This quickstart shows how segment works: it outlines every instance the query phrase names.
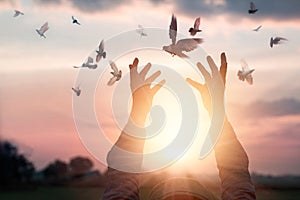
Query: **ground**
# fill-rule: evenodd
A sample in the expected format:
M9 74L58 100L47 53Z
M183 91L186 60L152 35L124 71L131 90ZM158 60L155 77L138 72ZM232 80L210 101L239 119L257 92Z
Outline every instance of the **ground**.
M66 188L62 187L48 188L41 188L43 187L30 191L20 191L0 192L0 199L3 200L44 200L75 200L101 200L101 193L103 192L103 188ZM260 200L300 200L300 190L257 190L257 199ZM146 199L147 193L148 195L148 190L144 189L141 195L142 199Z

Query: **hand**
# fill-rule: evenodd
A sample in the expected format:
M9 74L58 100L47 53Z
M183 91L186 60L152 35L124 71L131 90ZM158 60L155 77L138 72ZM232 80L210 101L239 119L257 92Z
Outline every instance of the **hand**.
M211 76L207 70L206 70L202 64L198 62L197 65L198 68L204 77L205 81L205 84L201 84L189 78L186 79L188 83L194 87L200 92L204 105L210 116L211 118L212 114L212 97L218 104L218 100L222 100L223 102L224 97L224 93L226 81L227 65L226 57L225 53L221 53L221 64L220 69L219 71L217 67L213 60L210 56L207 57L207 61L212 72Z
M151 67L151 63L148 63L138 74L137 67L139 61L138 58L135 58L132 65L131 63L129 66L130 70L130 85L132 93L133 103L132 110L130 116L133 121L134 122L138 125L140 126L144 126L146 119L147 116L152 106L152 101L154 96L159 90L163 85L165 83L165 79L161 81L153 87L152 88L150 87L153 82L161 73L160 71L157 71L150 76L151 77L146 78L146 76L149 71Z

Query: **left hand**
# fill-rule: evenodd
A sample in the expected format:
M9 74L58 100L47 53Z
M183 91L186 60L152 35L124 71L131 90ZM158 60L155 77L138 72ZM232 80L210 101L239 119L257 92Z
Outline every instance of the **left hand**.
M146 76L149 71L151 67L151 63L148 63L139 73L137 70L138 62L139 62L138 58L135 58L132 65L131 63L129 66L130 70L130 85L132 93L133 102L132 109L130 116L131 118L137 125L144 126L148 113L149 113L152 106L152 101L154 96L159 90L163 85L165 82L165 80L160 81L160 82L151 88L150 86L161 73L160 71L157 71L147 78L146 77Z

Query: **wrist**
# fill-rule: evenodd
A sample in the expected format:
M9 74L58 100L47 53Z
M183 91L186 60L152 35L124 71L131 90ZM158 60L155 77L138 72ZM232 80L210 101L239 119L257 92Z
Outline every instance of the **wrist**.
M131 111L130 116L131 121L137 125L137 126L144 127L145 125L146 120L148 112L142 107L137 106L133 106Z

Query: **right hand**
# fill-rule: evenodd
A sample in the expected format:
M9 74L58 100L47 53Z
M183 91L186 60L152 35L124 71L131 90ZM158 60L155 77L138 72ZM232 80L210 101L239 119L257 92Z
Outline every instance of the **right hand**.
M204 77L205 81L205 84L202 84L193 80L189 78L186 79L188 83L198 90L200 92L204 105L210 116L212 116L212 101L213 99L215 103L219 104L225 102L220 102L221 99L223 101L224 97L225 85L226 81L227 65L226 57L225 53L221 53L221 64L220 69L219 71L217 67L213 60L210 56L207 56L207 61L212 72L212 75L208 72L200 62L197 63L197 66L200 71Z

